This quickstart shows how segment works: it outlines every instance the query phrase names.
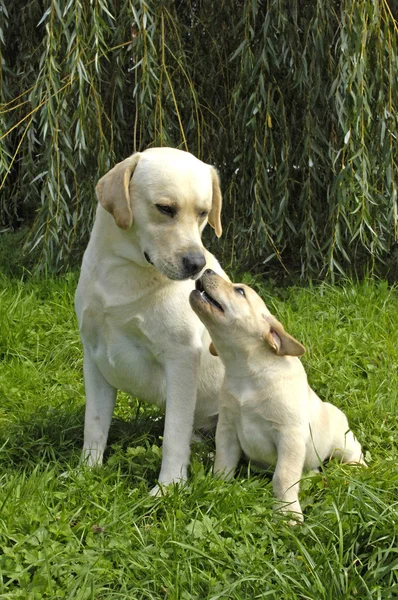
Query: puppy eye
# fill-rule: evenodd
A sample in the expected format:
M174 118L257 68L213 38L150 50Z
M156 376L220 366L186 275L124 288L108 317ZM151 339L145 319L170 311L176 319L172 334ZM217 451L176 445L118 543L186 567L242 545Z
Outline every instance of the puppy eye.
M245 297L246 297L246 295L244 289L240 287L236 287L238 288L234 288L236 292L240 294Z
M199 217L202 218L206 218L204 217L208 216L208 211L203 211L199 213Z
M161 213L171 217L174 217L176 213L176 209L173 206L167 205L156 204L155 207L156 205L157 210Z

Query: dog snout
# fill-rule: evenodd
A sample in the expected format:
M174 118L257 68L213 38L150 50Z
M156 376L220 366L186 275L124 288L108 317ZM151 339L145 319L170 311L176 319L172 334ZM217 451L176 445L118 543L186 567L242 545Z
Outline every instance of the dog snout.
M206 263L206 259L203 253L199 252L189 252L182 257L182 262L185 274L188 276L193 276L197 274L202 270Z

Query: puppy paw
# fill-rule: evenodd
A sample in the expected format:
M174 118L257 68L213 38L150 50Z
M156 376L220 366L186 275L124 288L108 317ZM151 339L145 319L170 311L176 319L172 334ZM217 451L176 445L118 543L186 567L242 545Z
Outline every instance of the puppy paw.
M197 443L204 443L206 440L205 436L199 431L195 431L192 433L191 440L191 444L192 442Z
M302 512L296 512L289 510L287 510L279 509L279 515L285 519L286 519L285 523L289 526L293 527L294 526L300 525L304 522L304 517Z
M295 526L302 523L304 520L304 516L301 510L301 508L298 502L294 502L289 505L285 504L281 506L279 503L273 507L277 513L280 517L289 518L286 522L289 526Z
M344 463L350 466L359 466L364 468L368 468L368 465L363 458L363 456L362 456L357 460L353 460L347 461Z
M302 513L293 513L291 512L287 513L286 511L285 516L293 517L286 521L287 525L291 526L292 527L299 525L301 525L304 521L304 517Z

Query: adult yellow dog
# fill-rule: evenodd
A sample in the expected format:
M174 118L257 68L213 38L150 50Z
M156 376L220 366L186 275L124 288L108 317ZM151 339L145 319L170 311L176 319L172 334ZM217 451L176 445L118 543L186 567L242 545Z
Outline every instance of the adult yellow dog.
M186 152L169 148L154 148L133 155L117 165L100 180L96 189L99 202L94 226L84 258L75 300L75 304L84 351L84 373L86 393L86 407L83 457L89 465L101 465L118 388L166 409L162 463L158 481L161 486L186 479L193 426L206 427L215 421L219 391L223 375L222 362L209 355L210 336L189 305L189 295L196 279L207 266L226 277L215 258L202 246L201 234L208 221L217 234L221 235L221 194L216 170ZM152 492L159 493L158 485Z

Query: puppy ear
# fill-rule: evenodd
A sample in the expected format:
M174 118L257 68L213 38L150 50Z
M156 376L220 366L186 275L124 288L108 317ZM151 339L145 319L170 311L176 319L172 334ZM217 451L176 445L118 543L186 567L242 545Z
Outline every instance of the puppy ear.
M208 216L208 221L211 226L215 231L217 237L221 237L222 233L221 217L222 203L222 198L218 174L214 167L210 167L211 174L212 180L212 207Z
M305 347L299 342L284 330L283 325L274 317L271 315L264 317L271 328L262 334L264 340L278 356L286 356L284 355L300 357L305 353Z
M218 356L218 354L213 343L214 342L211 342L209 347L209 351L212 356Z
M113 215L116 223L120 228L126 230L131 227L133 220L133 216L129 190L129 186L130 180L141 156L140 153L136 153L119 163L100 179L96 187L97 196L99 201L104 208Z

